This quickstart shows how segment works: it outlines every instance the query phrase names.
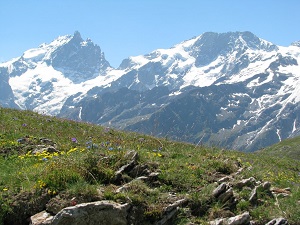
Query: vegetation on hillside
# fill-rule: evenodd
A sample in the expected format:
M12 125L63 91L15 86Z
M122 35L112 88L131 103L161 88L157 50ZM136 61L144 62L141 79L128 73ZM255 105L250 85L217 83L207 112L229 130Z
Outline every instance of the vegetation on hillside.
M203 224L217 218L240 214L246 211L250 213L251 218L259 224L264 224L273 218L282 217L287 218L290 224L298 224L300 220L300 161L287 157L283 157L285 150L274 156L263 152L248 154L235 151L225 151L214 147L196 146L191 144L174 142L136 133L124 132L91 124L83 123L41 115L31 111L22 111L0 108L0 224L19 224L33 214L43 210L51 203L57 206L67 206L87 201L104 200L111 200L123 203L127 202L139 208L142 218L150 224L163 216L165 208L176 200L185 199L186 203L181 207L173 224L185 224L189 222L196 224ZM249 202L250 190L246 188L237 188L233 187L239 201L232 207L218 201L212 195L213 190L218 186L217 180L236 173L235 179L240 180L252 177L261 182L269 181L273 187L282 190L288 190L289 196L275 198L266 194L262 190L258 193L260 201L254 205ZM135 169L118 176L118 172L123 166L130 165L131 155L137 153ZM150 182L142 179L134 179L145 174L152 174L154 179ZM286 140L287 144L293 140Z

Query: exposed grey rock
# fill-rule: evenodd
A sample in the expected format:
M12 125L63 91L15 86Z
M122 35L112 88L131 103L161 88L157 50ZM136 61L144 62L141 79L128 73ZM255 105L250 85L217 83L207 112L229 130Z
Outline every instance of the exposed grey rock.
M236 183L235 186L236 188L240 188L240 189L246 186L249 187L254 187L256 182L255 178L251 177L250 178L244 179Z
M230 225L245 225L250 223L250 217L249 212L246 212L240 215L238 215L234 217L232 217L227 220L227 224Z
M51 225L51 222L53 218L53 216L49 213L45 211L43 211L41 212L36 214L32 216L31 215L30 221L30 225Z
M140 176L145 176L149 175L150 172L149 167L148 165L143 164L141 165L139 164L135 166L128 174L132 177L134 178Z
M127 214L128 216L127 210L131 207L127 203L122 205L114 202L108 201L99 201L97 202L93 202L80 204L75 206L65 208L55 215L51 224L52 225L96 225L100 224L113 225L127 225Z
M213 194L213 196L217 198L217 197L223 193L228 189L228 185L225 183L220 184L215 190L214 188L214 190L212 194Z
M114 180L115 183L121 183L122 177L123 174L126 173L130 172L138 163L137 162L138 158L138 154L137 152L132 150L132 151L127 152L124 157L126 159L130 162L122 166L119 170L115 172L115 176L113 180Z
M228 190L220 195L219 194L218 200L222 202L222 203L226 203L225 202L230 200L230 199L234 197L233 192L233 190L234 189L230 188Z
M158 179L158 177L160 173L158 172L153 172L149 174L149 179L152 181Z
M189 201L186 199L181 199L179 200L178 200L172 204L166 207L166 208L163 215L162 219L156 222L155 225L164 225L168 223L176 214L180 206L181 206L187 203Z
M279 193L278 195L277 193L277 198L283 198L291 196L287 193Z
M249 212L245 212L244 214L238 215L234 217L226 218L220 218L213 221L209 221L210 225L246 225L250 224L250 217Z
M226 176L222 178L221 178L216 182L221 183L222 183L230 181L232 178L231 176Z
M242 167L238 169L237 172L234 173L235 176L240 174L244 169L243 167Z
M255 187L252 191L249 198L249 202L254 205L258 204L257 203L258 198L257 193L257 188L259 187Z
M286 219L282 218L278 218L274 219L268 222L266 225L288 225L288 221Z

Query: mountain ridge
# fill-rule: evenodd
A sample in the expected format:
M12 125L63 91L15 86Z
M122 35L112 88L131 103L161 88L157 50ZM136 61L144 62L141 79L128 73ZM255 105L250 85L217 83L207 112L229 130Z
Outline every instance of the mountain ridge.
M85 116L88 121L146 133L153 133L157 128L150 128L155 123L150 121L151 117L161 115L164 109L166 115L160 118L173 117L174 124L180 124L184 119L184 115L179 116L174 112L185 106L189 98L193 99L193 90L197 90L200 96L202 92L215 96L213 103L208 95L201 102L207 107L218 102L218 109L214 110L213 121L213 127L194 118L195 122L190 121L185 127L196 126L194 134L188 134L189 130L184 130L186 138L178 134L173 125L168 131L162 132L158 130L155 134L161 136L181 137L180 141L188 141L197 142L201 139L210 144L223 144L227 147L248 151L252 151L265 146L287 138L299 135L300 69L298 65L300 50L297 44L286 47L278 46L259 38L250 32L233 32L221 33L207 32L186 41L180 43L169 49L157 49L148 54L125 58L117 69L110 66L99 46L93 44L91 40L84 41L78 31L72 35L61 36L49 44L45 44L36 49L26 51L21 57L5 64L0 64L2 77L7 77L11 88L10 96L15 96L16 102L20 107L63 117L67 117L77 120L84 120ZM188 116L197 115L203 118L210 118L210 112L204 108L195 110L191 101ZM133 107L125 109L123 103L115 99L123 88L128 89L127 96L133 97L125 101ZM158 102L153 102L147 93L154 95L157 87L164 87L169 89L157 97ZM105 110L93 107L90 102L99 103L106 97ZM229 92L223 93L217 89L223 85L227 85ZM167 119L155 122L163 125ZM125 120L124 114L131 115ZM177 105L176 110L169 106ZM225 122L228 127L221 127ZM105 122L103 118L111 118ZM195 104L200 102L195 98ZM88 112L95 110L99 112Z

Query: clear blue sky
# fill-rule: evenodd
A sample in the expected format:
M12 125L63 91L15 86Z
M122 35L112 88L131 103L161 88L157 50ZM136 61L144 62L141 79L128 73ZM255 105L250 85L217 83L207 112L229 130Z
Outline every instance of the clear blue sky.
M19 56L28 49L37 47L42 43L48 43L60 35L73 34L77 29L84 39L91 38L93 42L99 45L112 66L117 67L123 59L132 56L148 53L158 48L169 48L176 44L208 31L218 32L239 31L251 31L259 37L283 46L288 46L291 42L300 40L300 0L1 0L0 5L0 63Z

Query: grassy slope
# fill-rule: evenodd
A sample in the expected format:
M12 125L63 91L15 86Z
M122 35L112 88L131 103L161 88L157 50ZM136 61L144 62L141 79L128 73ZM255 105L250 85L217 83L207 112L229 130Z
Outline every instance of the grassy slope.
M82 123L40 115L30 111L22 111L0 108L0 204L0 222L9 214L18 193L34 193L33 198L45 194L52 198L58 195L65 196L85 196L85 199L109 199L121 202L131 202L135 205L143 206L144 217L151 221L160 217L163 210L170 202L170 193L176 193L175 199L188 198L191 215L183 209L174 224L184 224L188 222L201 223L211 220L224 213L225 207L211 198L211 192L216 186L215 182L220 174L228 175L237 171L238 165L244 168L243 172L239 175L239 179L248 178L252 176L261 181L270 181L273 187L283 188L290 187L292 191L291 197L279 199L276 205L275 199L266 198L261 205L254 207L247 202L250 194L245 190L235 190L244 201L233 210L235 214L250 211L251 218L264 223L272 218L281 216L287 218L291 224L296 224L300 219L299 201L300 197L299 181L300 162L290 158L278 157L263 153L248 154L232 151L224 151L214 148L174 142L134 133L117 131L90 124ZM127 192L115 194L115 189L120 186L114 182L114 175L116 170L126 163L126 153L130 150L136 150L139 155L139 164L145 166L151 171L160 172L158 182L152 186L141 181L133 182ZM34 155L30 154L31 146L40 144L40 138L47 138L55 142L60 153L45 153ZM124 183L133 180L130 176L124 178ZM23 143L19 143L22 137Z
M293 138L284 140L276 144L266 148L259 151L259 154L270 155L281 157L286 157L294 159L300 160L300 136Z

